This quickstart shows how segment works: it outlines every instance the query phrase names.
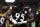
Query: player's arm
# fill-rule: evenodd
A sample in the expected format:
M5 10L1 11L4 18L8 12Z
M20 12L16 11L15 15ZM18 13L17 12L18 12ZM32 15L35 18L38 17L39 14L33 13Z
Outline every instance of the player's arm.
M4 15L5 18L11 21L15 24L17 24L17 21L7 15Z
M9 22L9 20L6 20L7 27L10 27Z
M11 11L9 10L4 14L3 18L4 17L9 20L11 21L15 24L17 24L17 21L7 15L11 15Z
M30 13L29 15L28 13L28 17L27 22L30 22L34 20L34 16Z

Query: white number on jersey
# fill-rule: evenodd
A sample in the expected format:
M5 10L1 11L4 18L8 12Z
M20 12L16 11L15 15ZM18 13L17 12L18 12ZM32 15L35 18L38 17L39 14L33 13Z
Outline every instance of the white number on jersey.
M23 21L24 19L25 14L22 14L20 15L20 13L16 13L15 16L17 21L20 16L22 17L23 18L19 20Z
M1 26L4 22L5 20L2 16L1 21Z

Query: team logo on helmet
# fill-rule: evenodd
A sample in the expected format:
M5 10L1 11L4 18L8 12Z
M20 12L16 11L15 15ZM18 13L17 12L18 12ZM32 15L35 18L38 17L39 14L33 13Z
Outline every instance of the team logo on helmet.
M25 14L27 14L27 11L25 11Z

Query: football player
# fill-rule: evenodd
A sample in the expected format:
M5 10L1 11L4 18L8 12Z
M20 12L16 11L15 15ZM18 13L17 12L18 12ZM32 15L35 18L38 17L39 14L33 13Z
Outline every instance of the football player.
M39 22L40 18L40 7L38 7L38 10L36 12L36 27L38 27Z
M26 23L29 23L34 20L34 17L30 14L32 13L29 13L27 9L28 9L30 8L23 9L24 4L22 3L24 2L18 2L17 7L16 9L13 9L12 14L13 17L9 17L11 13L10 9L9 12L7 12L4 16L5 18L13 22L13 26L16 27L26 27L27 26Z
M1 27L5 27L6 26L5 22L6 23L8 24L7 26L9 26L9 22L7 22L9 21L2 16L4 15L2 15L0 21L1 19ZM1 14L4 14L8 9L7 6L3 6L1 10Z

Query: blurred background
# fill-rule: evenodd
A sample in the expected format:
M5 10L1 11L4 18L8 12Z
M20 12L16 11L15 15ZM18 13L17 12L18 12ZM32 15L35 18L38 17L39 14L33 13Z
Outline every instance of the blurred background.
M37 27L38 24L38 27L40 27L40 17L37 16L40 16L40 15L37 15L37 14L40 14L39 12L36 11L40 10L40 0L15 0L13 1L11 0L9 3L7 0L0 0L0 18L4 12L5 13L10 8L11 5L13 7L13 9L16 8L16 6L17 6L18 2L20 2L20 1L24 3L24 6L23 7L30 7L30 10L29 10L34 17L34 21L30 23L28 23L28 27ZM12 24L9 25L12 27ZM7 24L5 25L7 27ZM11 1L12 1L12 2ZM11 9L10 9L11 10ZM31 11L30 10L31 10Z

